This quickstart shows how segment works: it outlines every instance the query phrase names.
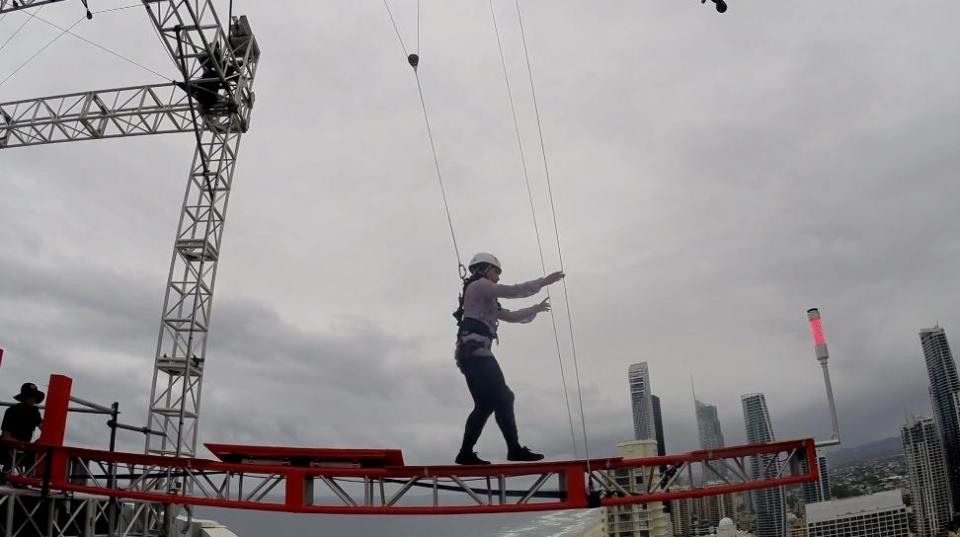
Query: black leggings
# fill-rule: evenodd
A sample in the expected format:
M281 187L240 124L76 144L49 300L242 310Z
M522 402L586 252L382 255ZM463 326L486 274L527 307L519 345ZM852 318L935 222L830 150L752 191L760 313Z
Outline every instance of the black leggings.
M520 448L514 409L514 395L507 385L501 369L496 359L492 356L469 355L458 360L458 367L464 375L474 403L474 408L466 420L461 452L466 453L472 452L490 415L494 414L510 452Z

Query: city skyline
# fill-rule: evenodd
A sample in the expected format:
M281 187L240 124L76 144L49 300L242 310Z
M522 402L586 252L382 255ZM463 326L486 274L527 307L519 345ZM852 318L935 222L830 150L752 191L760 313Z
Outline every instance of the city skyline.
M941 320L947 332L960 330L955 228L960 136L955 1L933 0L915 5L872 1L734 2L724 16L697 1L524 2L524 40L510 6L433 2L421 9L409 0L374 3L293 1L236 3L262 39L264 61L256 88L257 114L245 138L220 259L205 370L200 443L402 449L409 464L449 463L473 403L452 356L459 265L477 251L492 251L504 262L503 284L516 284L562 268L568 277L552 296L556 325L545 315L524 326L503 324L495 351L513 393L523 443L555 460L616 455L615 442L637 436L622 385L624 369L638 356L649 359L661 411L659 440L670 454L688 452L702 444L697 415L689 412L688 378L694 371L728 446L747 443L739 395L764 392L779 438L826 438L830 431L817 365L812 357L802 311L817 305L828 315L833 379L846 447L899 435L908 412L949 423L930 390L916 331ZM121 403L126 422L143 426L167 274L177 214L195 146L193 136L160 135L3 151L1 178L0 328L6 399L26 380L44 385L52 372L73 377L77 396ZM188 82L148 28L144 10L104 1L94 20L82 20L79 3L61 2L42 9L46 25L22 12L3 16L2 102L142 83ZM101 419L80 415L69 433L69 444L103 448L107 435ZM503 459L503 443L492 423L476 448L485 457ZM142 436L122 434L119 449L142 452ZM536 304L542 297L503 302L511 310ZM423 64L414 73L402 48L417 53ZM498 16L504 46L491 24L490 10ZM953 489L960 477L950 443ZM503 85L507 73L517 102Z

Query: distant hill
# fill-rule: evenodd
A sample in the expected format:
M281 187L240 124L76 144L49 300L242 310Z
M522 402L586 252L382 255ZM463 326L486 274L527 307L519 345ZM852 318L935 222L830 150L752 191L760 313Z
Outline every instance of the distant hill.
M840 466L851 463L875 459L879 459L891 457L903 454L903 450L902 439L898 437L893 437L850 448L842 448L828 453L829 462L831 466Z

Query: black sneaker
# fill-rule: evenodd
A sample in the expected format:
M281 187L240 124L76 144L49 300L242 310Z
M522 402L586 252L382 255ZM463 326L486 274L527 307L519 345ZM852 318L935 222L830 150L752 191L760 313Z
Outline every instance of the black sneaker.
M490 462L479 458L476 452L469 452L465 453L461 452L456 456L455 463L459 465L487 465L491 464Z
M509 452L507 458L509 461L526 462L534 462L544 459L544 455L539 453L532 452L528 447L524 446L520 448Z

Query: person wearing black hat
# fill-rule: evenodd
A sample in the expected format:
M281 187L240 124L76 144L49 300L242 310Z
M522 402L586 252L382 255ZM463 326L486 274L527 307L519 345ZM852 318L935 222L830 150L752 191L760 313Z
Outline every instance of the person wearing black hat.
M0 430L2 430L2 437L0 437L0 463L3 467L2 471L5 475L10 469L11 461L10 452L6 445L6 441L31 442L35 429L42 427L42 417L37 405L44 401L45 395L34 383L24 383L19 394L14 396L18 403L8 408L4 414Z

